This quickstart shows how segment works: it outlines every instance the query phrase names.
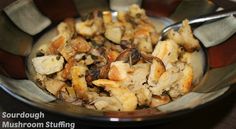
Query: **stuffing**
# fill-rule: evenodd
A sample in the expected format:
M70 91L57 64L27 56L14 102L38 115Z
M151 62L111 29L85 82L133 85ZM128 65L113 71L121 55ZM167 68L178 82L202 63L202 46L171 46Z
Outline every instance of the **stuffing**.
M150 70L148 80L148 84L152 86L152 85L156 85L158 82L161 76L166 70L166 69L162 61L161 60L157 60L153 59Z
M123 61L115 61L117 62L112 62L110 66L110 69L108 74L108 78L111 80L117 81L121 81L127 78L128 74L128 72L130 68L128 63L124 63Z
M158 42L158 43L155 48L153 52L152 53L153 56L156 57L157 57L162 60L166 68L167 68L171 67L172 63L176 62L177 60L178 62L179 50L180 49L178 45L175 41L168 39L163 41Z
M169 69L161 75L158 83L154 86L150 88L153 94L155 95L159 95L159 96L163 94L163 92L169 92L170 96L171 96L174 98L185 94L189 92L191 89L193 78L193 71L191 66L190 65L178 62L175 66Z
M83 65L79 65L77 66L73 66L71 69L72 85L78 98L85 98L87 95L87 83L85 79L85 75L87 68L87 67Z
M121 86L120 84L115 82L116 81L101 80L105 82L99 83L97 82L100 80L95 80L97 81L93 81L93 83L94 85L104 87L104 89L110 93L110 96L114 97L119 100L119 101L122 105L122 107L121 111L131 111L135 109L136 109L137 103L137 98L133 92L132 92L126 87Z
M192 52L196 50L199 50L200 49L200 45L198 40L194 38L191 28L189 24L189 21L188 20L184 20L182 23L182 28L181 26L178 32L173 31L175 30L170 30L167 36L168 38L173 40L178 44L182 46L187 50L185 51Z
M60 90L60 89L66 84L62 81L51 79L49 79L45 81L45 84L44 82L47 91L56 96L57 96Z
M51 94L63 101L90 109L108 111L131 111L148 107L156 107L170 102L190 92L199 76L203 74L200 69L196 69L197 62L193 61L192 57L199 59L199 54L196 54L200 47L198 40L194 38L191 28L188 23L188 20L184 20L182 26L178 31L170 30L165 40L159 41L160 34L155 26L146 14L145 10L136 5L132 5L127 12L118 12L116 18L111 11L107 11L101 12L96 10L88 14L88 16L77 20L70 18L63 20L57 27L57 35L50 40L46 45L40 47L41 56L34 55L32 59L32 63L36 73L35 80L38 84L44 88Z

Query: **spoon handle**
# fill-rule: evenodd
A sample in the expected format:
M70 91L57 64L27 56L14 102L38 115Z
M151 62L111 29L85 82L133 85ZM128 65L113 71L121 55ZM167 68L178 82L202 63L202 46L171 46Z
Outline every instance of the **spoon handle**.
M206 16L199 17L195 19L190 19L189 24L200 23L204 22L218 19L234 15L236 14L236 10L232 10L234 11L226 11L228 12L224 11L221 11L210 15Z
M208 21L219 19L234 15L236 15L236 9L232 10L225 10L221 11L211 14L205 15L195 18L189 19L189 24L192 25L190 24L202 23ZM169 26L165 27L162 31L162 33L166 33L168 31L173 28L174 29L178 28L182 25L182 21L181 21L179 22L178 22Z

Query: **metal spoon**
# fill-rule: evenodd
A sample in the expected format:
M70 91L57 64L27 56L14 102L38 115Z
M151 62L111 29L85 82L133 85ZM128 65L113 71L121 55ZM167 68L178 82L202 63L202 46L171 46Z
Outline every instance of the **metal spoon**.
M215 69L208 71L201 81L193 90L195 92L202 93L206 93L221 89L229 86L236 83L236 71L235 66L236 68L236 63L233 64L225 67ZM223 11L217 12L213 14L207 15L192 19L189 20L189 24L192 26L198 25L205 22L213 21L227 17L232 16L233 16L236 14L236 10L229 10L227 11ZM174 29L174 30L178 30L182 25L182 21L171 25L164 28L161 32L160 40L161 40L165 37L169 30Z
M234 15L236 15L236 10L223 10L225 11L220 11L215 13L206 15L191 19L189 19L189 24L191 25L198 24L206 22L212 21L223 18ZM166 35L168 31L172 29L177 30L182 26L182 21L175 23L168 26L163 29L162 29L160 38L159 38L160 40Z

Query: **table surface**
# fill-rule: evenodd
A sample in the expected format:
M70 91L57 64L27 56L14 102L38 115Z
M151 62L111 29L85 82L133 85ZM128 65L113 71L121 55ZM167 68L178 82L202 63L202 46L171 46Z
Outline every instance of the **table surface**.
M176 120L167 122L160 125L153 125L148 128L169 129L190 129L188 128L195 129L236 129L236 92L233 92L233 93L213 103L206 107L197 110L191 113L187 114ZM0 111L2 115L2 112L39 112L40 110L36 108L32 107L17 100L3 91L4 90L0 89ZM45 120L58 122L66 119L62 116L59 116L48 112L44 112L45 114ZM10 3L15 0L1 0L0 3L0 10L3 6L4 7ZM89 126L85 124L81 124L78 122L76 122L76 127L82 129L87 129L92 127L87 127ZM3 123L1 122L6 119L1 118L0 116L0 122ZM15 120L8 120L11 121L17 121L17 119L13 119Z

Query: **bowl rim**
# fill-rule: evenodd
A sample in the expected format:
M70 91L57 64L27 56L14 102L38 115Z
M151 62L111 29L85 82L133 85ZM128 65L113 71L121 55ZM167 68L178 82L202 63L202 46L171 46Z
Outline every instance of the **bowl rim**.
M207 107L208 106L213 104L225 98L236 91L236 84L232 84L228 90L224 93L222 95L218 96L214 99L203 104L197 105L196 107L179 110L165 113L161 115L160 114L156 114L149 116L140 117L134 118L128 117L122 118L116 117L118 118L105 116L104 115L100 116L92 116L78 115L68 112L60 112L54 108L51 108L42 103L35 102L31 101L26 98L15 93L1 84L0 85L1 89L12 97L16 99L16 100L35 108L36 110L40 110L62 116L65 116L69 118L78 120L82 121L86 121L90 123L96 123L96 126L104 126L104 122L111 124L113 126L116 124L125 124L125 126L130 126L140 124L144 125L147 124L147 125L154 124L162 123L163 121L167 121L190 113Z

